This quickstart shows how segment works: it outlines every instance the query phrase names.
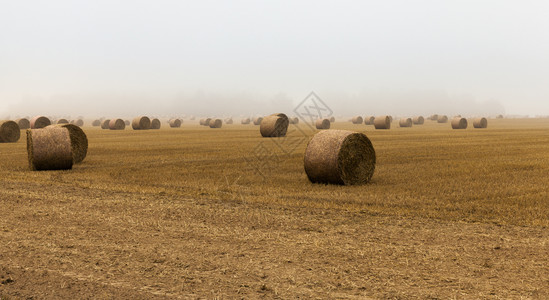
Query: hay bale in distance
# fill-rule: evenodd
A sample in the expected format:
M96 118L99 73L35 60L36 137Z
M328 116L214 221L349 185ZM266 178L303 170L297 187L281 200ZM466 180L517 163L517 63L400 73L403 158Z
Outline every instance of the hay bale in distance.
M57 124L69 124L69 121L65 119L60 119L55 122Z
M135 117L132 121L132 126L133 130L146 130L150 129L151 125L151 121L148 117L144 116L137 116L139 117Z
M289 124L295 124L293 125L298 124L299 124L299 118L297 117L291 117L293 118L289 118Z
M125 124L124 120L120 119L111 119L109 122L109 129L112 130L124 130L126 125Z
M448 121L448 117L445 115L441 115L443 116L438 116L437 121L439 123L447 123Z
M287 130L289 125L289 121L288 117L284 114L276 114L265 117L261 122L260 127L260 132L263 137L282 137L286 136Z
M155 118L156 119L152 119L150 125L150 129L157 130L161 128L161 123L159 119Z
M412 118L413 124L416 125L423 125L424 123L424 117L422 116L416 116Z
M253 117L253 121L252 119L254 125L260 125L262 120L263 120L263 117L255 117L254 119Z
M439 116L438 114L434 114L432 115L428 118L428 119L432 121L438 121Z
M37 116L30 120L30 127L33 129L37 129L44 128L47 126L51 125L51 122L49 118L42 116Z
M451 122L451 125L453 129L466 129L468 124L466 119L465 118L457 117L455 118L453 118Z
M211 119L212 120L211 118L204 118L199 121L200 125L207 126L211 125L210 124Z
M13 143L17 142L20 138L20 128L18 124L14 121L6 120L2 121L0 121L0 143Z
M411 118L401 118L399 121L399 126L402 127L412 127L413 122Z
M487 128L488 122L486 118L475 118L473 121L473 127L476 128Z
M73 165L73 158L71 144L70 134L68 129L60 126L52 126L42 129L31 129L27 130L27 148L29 164L30 169L34 171L39 170L62 170L71 169Z
M241 120L241 124L246 125L250 124L251 123L251 119L249 118L244 118Z
M226 118L225 121L225 123L229 125L234 123L233 119L231 118Z
M106 119L102 121L101 124L101 129L108 129L110 128L109 124L110 126L110 119Z
M14 121L18 124L18 125L21 130L25 130L30 128L30 121L26 118L20 118Z
M87 137L85 133L79 126L72 124L58 124L56 125L51 125L46 128L48 128L56 126L57 127L65 128L69 131L69 135L71 143L71 149L73 160L73 164L77 164L82 162L86 158L87 154L88 146L88 141Z
M333 116L329 118L329 121L332 123L336 122L335 121L335 117Z
M329 120L330 119L317 119L315 123L316 128L319 129L324 130L329 129L331 124Z
M130 124L132 123L128 120L126 120L124 121L126 126L132 125Z
M101 126L101 120L97 119L93 121L92 124L93 127L97 127Z
M74 120L74 121L70 123L73 124L80 127L84 126L84 121L81 119L76 119L78 120Z
M352 118L351 121L354 124L362 124L363 122L363 118L360 116L356 116Z
M497 119L503 119L504 117L504 116L500 114L501 115L497 115L496 118Z
M367 125L374 125L375 116L366 116L364 119L364 124Z
M385 115L381 116L377 116L374 120L374 128L377 129L390 129L391 125L391 119L389 116Z
M211 119L209 123L209 127L212 128L221 128L223 123L221 119Z
M304 165L305 171L310 181L314 183L339 184L346 185L357 185L369 183L374 173L376 161L376 156L375 151L371 142L365 134L344 130L326 130L315 134L308 144L305 152Z
M181 120L176 118L177 119L173 119L169 120L169 126L172 128L180 128L182 123L182 121Z

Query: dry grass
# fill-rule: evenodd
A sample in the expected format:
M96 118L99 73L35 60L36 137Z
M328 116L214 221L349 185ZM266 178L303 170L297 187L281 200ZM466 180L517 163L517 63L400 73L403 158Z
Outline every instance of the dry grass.
M496 119L484 130L452 130L449 125L429 122L422 126L381 131L365 126L359 128L349 123L334 123L331 128L357 130L367 134L376 149L377 165L371 182L363 186L312 185L303 171L303 156L308 139L302 140L292 124L284 141L260 138L257 127L235 125L217 130L189 124L183 130L133 131L104 131L91 127L85 128L90 144L87 159L71 171L28 172L24 141L0 145L0 245L0 286L0 294L22 298L198 298L447 298L545 298L549 293L549 235L547 231L549 210L549 119L528 120ZM259 144L272 159L261 159L260 170L270 172L267 180L257 174L249 158ZM295 151L283 152L293 144Z

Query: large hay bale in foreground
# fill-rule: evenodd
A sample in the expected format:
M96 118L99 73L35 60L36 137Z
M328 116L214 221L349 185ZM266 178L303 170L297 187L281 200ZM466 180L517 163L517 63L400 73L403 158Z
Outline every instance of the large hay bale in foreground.
M371 142L365 134L343 130L328 130L317 133L308 144L306 149L304 161L305 171L310 181L314 183L340 184L349 185L356 185L368 183L372 177L375 169L376 159L375 151Z
M137 116L139 117L135 117L132 121L132 126L133 130L146 130L150 129L151 125L151 122L149 118L145 116Z
M77 164L83 161L87 155L88 145L88 141L87 137L85 133L79 126L72 124L58 124L56 125L51 125L47 127L48 129L52 127L59 127L64 128L68 130L71 144L71 148L73 160L73 164Z
M241 124L247 125L251 123L251 119L249 118L245 118L241 120Z
M64 170L72 168L73 162L70 134L68 129L60 126L49 126L51 127L40 129L31 129L27 130L27 147L29 166L31 170Z
M424 117L422 116L415 116L417 117L413 117L412 120L414 125L423 125L424 123Z
M331 124L329 120L330 119L317 119L315 123L316 128L319 129L324 130L329 129Z
M157 130L161 128L161 123L159 119L155 118L156 119L152 119L150 125L150 129Z
M447 123L448 121L448 117L445 115L441 115L443 116L438 116L437 121L439 123Z
M412 127L413 122L411 118L401 118L399 121L399 126L402 127Z
M20 118L14 121L18 124L18 125L21 130L28 129L30 128L30 121L26 118Z
M476 118L474 119L473 120L473 127L476 128L487 128L488 122L486 118Z
M182 123L182 121L181 120L176 118L177 119L173 119L169 120L169 126L172 128L180 128Z
M44 128L47 126L51 125L51 122L49 118L42 116L37 116L33 118L32 118L30 122L30 127L33 129L37 129Z
M360 116L356 116L352 118L351 121L354 124L362 124L363 122L363 118Z
M109 127L111 119L110 121L110 119L106 119L102 121L101 124L101 129L106 129L104 130L111 128Z
M5 121L0 121L0 143L13 143L17 142L20 138L20 128L18 124L16 122L8 120L3 120Z
M451 122L451 125L453 129L466 129L468 124L466 119L465 118L457 117L455 118L453 118Z
M101 120L97 119L93 121L92 124L93 127L97 127L101 126Z
M209 127L212 128L220 128L222 127L222 123L223 123L221 119L211 119L209 122Z
M391 120L390 116L385 115L383 116L377 116L374 120L374 128L377 129L390 129L391 125Z
M263 120L263 117L257 117L253 118L253 124L256 125L260 125L262 120Z
M366 116L364 119L364 124L367 125L374 125L375 116Z
M109 121L109 129L112 130L124 130L126 125L125 124L124 120L120 119L113 119Z
M263 137L282 137L286 136L287 130L289 125L289 121L288 117L284 114L279 114L275 115L271 115L266 117L261 121L260 128L260 132Z

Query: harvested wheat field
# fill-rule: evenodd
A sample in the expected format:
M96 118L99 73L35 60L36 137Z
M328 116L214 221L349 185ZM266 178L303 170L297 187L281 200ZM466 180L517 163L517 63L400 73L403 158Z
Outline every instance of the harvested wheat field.
M545 299L549 293L549 119L491 119L487 129L452 130L448 124L427 121L423 126L385 130L343 122L331 123L331 128L365 133L375 149L376 165L370 183L354 186L311 184L304 170L304 155L307 144L315 132L307 124L290 125L285 138L262 139L258 126L234 125L214 130L187 121L181 131L164 127L158 130L109 131L89 126L83 127L89 142L86 160L67 171L29 171L25 139L0 145L0 299L86 298L113 299L318 299L521 299Z

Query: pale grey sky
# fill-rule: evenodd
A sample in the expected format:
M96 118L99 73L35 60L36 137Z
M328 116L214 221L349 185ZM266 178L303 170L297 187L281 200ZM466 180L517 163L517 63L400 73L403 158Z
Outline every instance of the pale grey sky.
M359 113L363 114L474 113L549 114L549 1L390 0L378 1L241 1L104 1L52 0L48 1L0 0L0 115L65 114L69 115L150 114L209 114L264 113L290 110L313 90L338 114Z

